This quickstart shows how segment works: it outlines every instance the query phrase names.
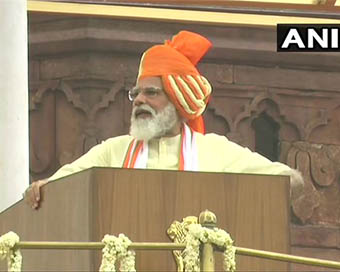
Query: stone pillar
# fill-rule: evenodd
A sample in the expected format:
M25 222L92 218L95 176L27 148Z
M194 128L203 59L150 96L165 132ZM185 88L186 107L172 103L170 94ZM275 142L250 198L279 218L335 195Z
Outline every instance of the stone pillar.
M29 183L29 170L28 141L29 137L28 126L28 68L27 15L27 5L26 0L1 0L0 3L0 101L0 212L7 208L21 198L23 192Z

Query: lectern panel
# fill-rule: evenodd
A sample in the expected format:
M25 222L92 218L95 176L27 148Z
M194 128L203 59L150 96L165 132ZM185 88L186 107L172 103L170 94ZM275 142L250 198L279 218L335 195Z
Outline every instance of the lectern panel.
M208 209L216 214L219 228L223 228L231 234L237 246L280 252L289 254L289 177L219 173L206 173L154 170L133 170L106 168L93 168L50 183L43 187L43 199L42 206L38 211L34 211L21 201L0 215L0 234L12 230L18 233L22 240L79 241L100 241L105 234L114 234L125 233L133 242L171 242L165 233L174 220L181 221L184 217L192 215L198 216L201 211ZM98 270L101 256L100 252L80 251L26 251L24 253L24 270L58 271L65 270ZM175 271L176 267L171 252L161 251L138 251L137 256L137 271ZM237 262L238 271L289 271L289 264L250 257L238 257ZM217 269L221 270L221 265L217 263Z

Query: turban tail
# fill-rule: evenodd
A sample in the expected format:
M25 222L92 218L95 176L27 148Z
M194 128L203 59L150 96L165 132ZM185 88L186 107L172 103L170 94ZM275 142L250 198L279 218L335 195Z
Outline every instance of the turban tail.
M169 98L181 115L187 120L187 124L193 129L198 132L204 133L205 131L203 119L201 115L204 111L208 102L212 90L208 81L196 70L196 65L199 61L206 53L212 45L210 41L198 34L186 31L181 31L169 41L166 41L164 45L157 45L150 48L143 55L140 64L138 80L145 77L160 76L162 80L165 91Z

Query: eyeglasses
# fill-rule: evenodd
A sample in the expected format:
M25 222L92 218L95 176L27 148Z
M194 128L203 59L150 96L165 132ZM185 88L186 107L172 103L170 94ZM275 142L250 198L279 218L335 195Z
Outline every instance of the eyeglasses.
M132 102L136 99L139 94L141 93L146 97L149 99L155 98L163 92L164 91L160 88L155 88L151 87L149 88L142 89L136 88L134 88L128 91L128 99Z

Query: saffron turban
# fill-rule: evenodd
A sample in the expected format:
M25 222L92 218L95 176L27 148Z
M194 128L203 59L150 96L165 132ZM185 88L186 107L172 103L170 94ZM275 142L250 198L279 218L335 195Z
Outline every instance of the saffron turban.
M207 105L212 89L207 79L200 74L196 67L197 64L200 60L212 46L211 42L201 35L187 31L181 31L170 40L165 41L164 45L156 45L145 51L141 59L139 69L138 80L146 77L159 76L161 77L164 89L170 100L175 106L181 116L185 118L188 125L194 130L201 133L205 132L204 122L201 116Z

